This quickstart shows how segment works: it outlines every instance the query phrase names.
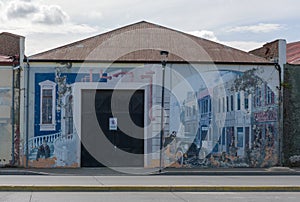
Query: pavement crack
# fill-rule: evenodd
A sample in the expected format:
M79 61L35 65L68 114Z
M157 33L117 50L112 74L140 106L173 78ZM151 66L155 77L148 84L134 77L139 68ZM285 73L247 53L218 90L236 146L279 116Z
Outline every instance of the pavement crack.
M97 177L93 176L93 177L99 184L104 185Z
M30 195L29 202L33 201L32 200L32 197L33 193L32 191Z
M174 192L171 192L173 196L174 196L186 202L189 202L189 200L187 200L180 196Z

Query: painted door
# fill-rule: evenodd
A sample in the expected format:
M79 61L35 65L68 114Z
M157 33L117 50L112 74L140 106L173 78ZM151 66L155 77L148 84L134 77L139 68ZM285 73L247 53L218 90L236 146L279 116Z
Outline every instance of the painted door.
M144 166L144 90L88 90L82 92L82 124L81 137L82 141L81 150L81 166L109 166L113 167L124 166Z

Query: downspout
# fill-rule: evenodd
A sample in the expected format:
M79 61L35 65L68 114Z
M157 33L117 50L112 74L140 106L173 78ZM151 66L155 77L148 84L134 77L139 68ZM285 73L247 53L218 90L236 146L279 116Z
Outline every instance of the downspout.
M15 72L14 67L12 67L12 101L11 105L12 103L11 110L11 117L12 121L11 119L12 129L12 158L11 165L13 166L15 163L15 153L14 149L15 145L14 143L15 137L15 108L14 110L15 102Z
M19 144L15 144L15 141L19 142L19 138L18 135L15 130L15 123L16 125L15 118L15 87L16 82L20 82L19 81L20 78L18 73L17 77L16 79L15 72L15 71L19 72L23 67L24 62L25 50L25 37L21 36L19 40L19 51L18 66L14 67L16 66L13 64L12 69L12 101L11 116L12 122L11 120L12 128L12 146L11 150L12 154L12 158L11 165L15 165L16 162L15 149L16 146L19 147ZM17 162L19 162L19 148L17 150ZM17 127L19 128L20 123L19 118L18 119ZM20 105L17 109L18 109L18 117L20 112L19 109L20 109ZM19 100L20 98L20 92L18 98ZM20 103L21 102L18 102L18 106Z
M279 86L276 88L278 88L279 98L278 102L279 106L278 121L279 133L278 137L279 149L279 165L282 166L283 166L284 159L283 142L283 96L282 83L284 80L284 66L286 63L286 40L282 39L279 39L278 44L278 58L279 59L275 60L275 68L278 72L279 80Z
M282 87L282 74L281 67L277 62L273 65L275 65L275 69L278 71L279 81L279 86L277 86L278 92L278 129L279 130L278 137L278 146L279 156L278 154L279 160L279 165L282 166L283 166L283 116L283 102Z
M29 147L28 143L29 137L29 105L29 84L30 78L29 80L30 75L29 71L30 69L29 58L27 57L26 74L26 92L25 109L25 115L26 119L25 124L26 125L25 138L26 144L25 142L26 148L25 147L26 163L26 168L28 168L28 157L29 153L28 149Z

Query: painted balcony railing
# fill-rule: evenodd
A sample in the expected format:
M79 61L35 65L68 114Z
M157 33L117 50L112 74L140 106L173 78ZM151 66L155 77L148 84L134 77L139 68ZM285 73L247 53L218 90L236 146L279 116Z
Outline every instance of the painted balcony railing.
M41 145L42 145L44 140L49 144L53 143L55 140L61 136L61 133L56 133L48 135L34 137L29 139L28 142L28 149L29 155L30 155L32 151L33 151ZM27 146L25 143L24 148L24 153L26 153L26 146Z

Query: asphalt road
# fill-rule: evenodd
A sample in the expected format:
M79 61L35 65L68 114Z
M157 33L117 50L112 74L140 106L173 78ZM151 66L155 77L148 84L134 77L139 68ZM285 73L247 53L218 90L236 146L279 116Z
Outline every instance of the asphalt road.
M288 192L269 192L265 193L259 192L252 192L248 193L238 192L178 192L175 193L171 192L139 192L135 193L129 192L75 192L60 192L56 193L52 192L0 192L0 201L3 202L66 202L83 202L81 201L90 202L88 201L95 202L100 201L111 202L115 202L119 201L126 202L136 202L147 201L151 202L162 201L182 202L193 201L197 202L201 201L212 202L235 202L239 201L244 202L277 202L298 202L300 197L300 193L298 192L286 193Z

